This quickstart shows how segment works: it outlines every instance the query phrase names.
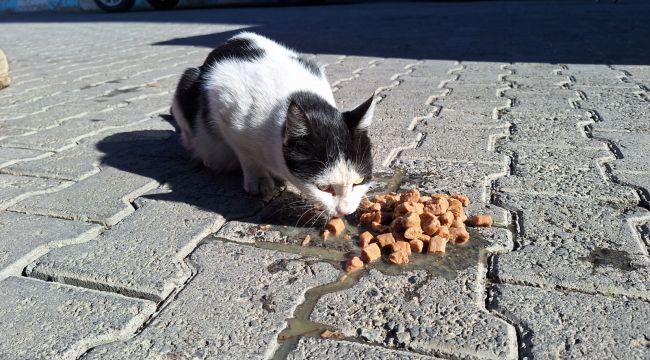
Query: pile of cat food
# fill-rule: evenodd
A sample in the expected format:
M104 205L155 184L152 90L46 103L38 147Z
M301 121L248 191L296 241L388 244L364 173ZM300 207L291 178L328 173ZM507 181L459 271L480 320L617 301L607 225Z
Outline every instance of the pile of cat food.
M445 253L447 243L462 244L469 240L469 234L466 228L466 222L473 226L492 227L492 218L488 215L477 215L468 219L464 209L469 205L469 198L461 194L435 194L428 196L421 195L417 188L401 193L380 194L371 199L363 199L359 209L359 221L371 230L359 234L358 244L361 249L361 257L353 257L346 263L346 271L353 271L363 268L364 264L375 261L382 256L382 252L387 255L386 260L394 264L408 264L410 255L414 252L421 253ZM342 219L334 218L329 221L323 234L325 239L331 234L337 236L344 231L345 225Z

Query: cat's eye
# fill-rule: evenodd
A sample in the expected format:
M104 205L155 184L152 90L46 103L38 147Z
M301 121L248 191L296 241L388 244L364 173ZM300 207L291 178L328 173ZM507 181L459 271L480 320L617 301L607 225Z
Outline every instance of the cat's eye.
M363 183L364 179L364 177L359 177L354 181L354 185L358 185L362 183Z
M330 185L317 185L318 189L324 192L327 192L331 194L334 194L334 190L332 186Z

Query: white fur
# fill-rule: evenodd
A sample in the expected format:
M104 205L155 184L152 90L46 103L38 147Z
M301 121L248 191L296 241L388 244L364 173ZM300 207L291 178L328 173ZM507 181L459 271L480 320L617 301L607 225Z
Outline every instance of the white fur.
M298 54L260 35L244 32L235 37L249 39L265 52L264 56L254 62L233 60L221 61L209 70L206 88L211 118L209 122L211 129L206 129L202 119L195 119L196 127L193 133L183 117L176 100L171 107L182 131L182 141L187 148L208 167L218 172L230 170L240 164L244 177L244 190L256 194L264 194L272 190L274 184L272 177L290 181L310 197L324 205L330 216L354 212L368 186L350 186L358 176L346 162L339 162L332 168L331 173L318 180L331 185L337 189L337 196L332 196L309 184L305 184L290 173L284 159L282 149L283 142L282 133L287 111L286 101L290 94L299 91L308 91L316 94L336 108L335 102L328 79L313 74L293 59ZM363 125L368 126L371 119L364 116Z

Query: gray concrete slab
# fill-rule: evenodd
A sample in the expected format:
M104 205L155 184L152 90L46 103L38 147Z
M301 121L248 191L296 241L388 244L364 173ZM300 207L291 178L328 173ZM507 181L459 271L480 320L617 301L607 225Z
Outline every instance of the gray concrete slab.
M196 275L188 285L161 312L142 332L130 339L93 349L88 355L87 359L130 359L152 357L203 358L241 359L246 358L270 358L278 346L277 337L286 325L285 320L292 317L294 309L303 301L305 292L310 288L337 281L338 271L326 263L305 263L296 256L276 251L259 249L215 241L200 246L189 259ZM282 260L286 260L286 267L277 272L272 265Z
M0 344L0 357L7 359L76 359L90 349L96 346L126 338L146 321L155 312L155 306L152 302L140 300L54 283L20 277L11 277L0 281L0 308L12 310L0 312L0 323L5 324L0 330L3 340Z

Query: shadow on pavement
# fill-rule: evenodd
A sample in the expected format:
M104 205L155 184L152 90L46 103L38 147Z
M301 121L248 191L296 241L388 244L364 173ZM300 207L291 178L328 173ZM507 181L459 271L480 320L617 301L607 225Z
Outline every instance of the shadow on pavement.
M398 58L504 62L528 62L606 64L650 64L650 1L627 0L620 3L584 1L459 2L455 3L433 2L413 2L299 7L225 8L160 12L134 12L122 14L52 14L3 16L1 22L157 22L242 25L240 30L187 37L175 37L170 32L169 39L155 44L213 47L232 35L242 30L254 31L285 43L303 52L312 53Z

